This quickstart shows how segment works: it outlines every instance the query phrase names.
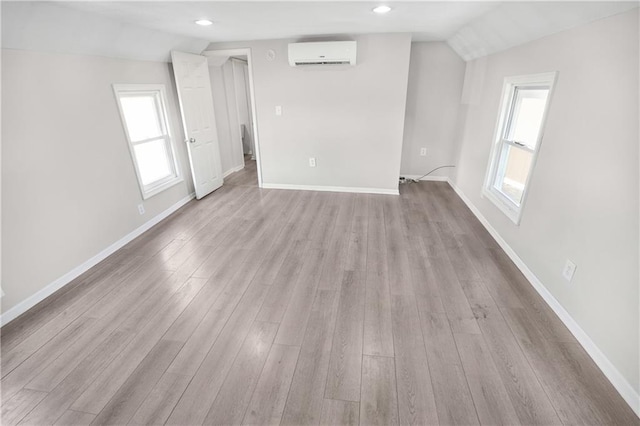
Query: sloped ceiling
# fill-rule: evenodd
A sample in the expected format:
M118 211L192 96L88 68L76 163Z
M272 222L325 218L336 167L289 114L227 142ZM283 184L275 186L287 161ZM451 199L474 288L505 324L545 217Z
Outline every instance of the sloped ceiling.
M115 20L99 14L63 7L51 2L3 2L2 1L2 47L7 48L51 52L93 55L130 59L169 62L171 49L194 53L201 53L211 41L202 39L159 31Z
M638 1L629 2L527 2L519 3L511 2L500 5L482 16L471 21L460 29L451 37L447 39L448 44L466 61L508 49L512 47L603 18L627 11L638 7Z
M143 2L131 1L17 2L2 1L2 48L9 48L98 55L149 60L168 61L170 49L199 53L211 42L306 37L310 36L373 33L411 33L414 41L446 41L463 59L468 60L496 52L592 21L638 7L638 1L616 2L611 1L589 2L543 2L427 1L417 2L389 1L393 9L388 15L379 16L370 11L381 2L359 1L247 2L243 1L209 2L171 1ZM211 19L215 24L206 28L195 25L194 21L201 18Z

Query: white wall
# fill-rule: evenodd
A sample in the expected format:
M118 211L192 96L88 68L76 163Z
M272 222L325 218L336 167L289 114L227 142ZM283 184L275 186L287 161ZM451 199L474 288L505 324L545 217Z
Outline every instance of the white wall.
M470 103L462 114L466 116L455 182L462 191L588 335L637 393L640 389L639 355L639 174L639 70L638 11L634 10L536 41L468 64L480 78L468 77L469 87L465 88ZM489 159L504 77L549 71L560 71L537 164L532 176L530 191L520 226L516 226L480 193ZM578 264L572 283L564 282L561 273L566 258Z
M438 167L445 165L456 165L456 136L459 125L458 120L465 69L465 62L444 42L413 42L411 48L411 63L409 71L409 77L402 157L401 173L406 176L421 176ZM454 173L452 169L440 169L429 176L450 176ZM420 156L420 148L426 148L426 156Z
M209 69L216 121L219 143L221 161L223 173L227 173L242 165L242 161L235 152L240 150L236 145L241 144L237 139L238 135L232 132L231 121L234 117L229 114L229 106L227 96L227 85L225 79L225 71L224 66L210 66Z
M245 134L242 140L243 154L248 154L253 152L253 144L251 112L249 93L248 77L246 73L248 66L246 62L231 59L231 63L233 72L235 96L236 100L238 120L240 125L245 127Z
M358 47L358 65L354 67L343 66L331 67L296 68L288 66L287 45L291 40L278 40L211 44L208 50L248 47L252 50L259 143L263 180L265 184L356 188L364 190L396 191L399 173L407 87L410 47L410 36L402 34L356 36ZM309 156L317 158L317 167L311 169L308 165ZM271 49L277 53L274 61L268 60L266 52ZM283 116L274 115L277 104L283 108Z
M2 49L2 287L6 294L1 300L3 313L43 288L188 195L193 191L177 106L175 90L169 64L75 55L43 53ZM112 89L112 83L160 83L166 86L170 124L185 181L145 201L141 196ZM147 212L140 216L136 206L143 203Z
M242 107L238 102L237 86L241 84L242 93L240 99L244 104L244 109L250 108L245 91L245 78L242 69L236 70L235 61L228 60L220 65L210 65L209 68L219 142L222 168L225 175L238 170L244 167L243 143L241 137L239 116L238 112ZM245 110L246 122L249 123L249 118Z

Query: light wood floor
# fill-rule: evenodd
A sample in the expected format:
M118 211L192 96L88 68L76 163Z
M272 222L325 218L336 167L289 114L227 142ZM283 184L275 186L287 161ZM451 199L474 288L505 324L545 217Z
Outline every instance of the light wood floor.
M446 183L420 183L401 186L401 197L391 196L267 190L249 186L245 175L231 176L224 187L201 201L193 202L19 318L2 328L2 424L203 424L439 424L617 424L639 424L635 416L583 350Z
M251 155L246 155L245 153L244 159L245 163L245 167L240 171L232 174L225 178L224 185L242 186L246 186L257 187L258 185L257 170L256 161L251 159Z

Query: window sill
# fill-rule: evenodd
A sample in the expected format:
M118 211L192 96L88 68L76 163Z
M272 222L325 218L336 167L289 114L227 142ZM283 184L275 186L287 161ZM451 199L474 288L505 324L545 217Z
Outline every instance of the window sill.
M143 200L146 200L174 186L179 183L183 182L185 180L179 176L164 182L156 186L146 189L143 188L141 189Z
M514 207L512 204L505 200L503 200L501 196L493 192L485 187L482 191L482 195L492 202L496 207L500 210L517 226L519 226L522 212L522 207L518 208Z

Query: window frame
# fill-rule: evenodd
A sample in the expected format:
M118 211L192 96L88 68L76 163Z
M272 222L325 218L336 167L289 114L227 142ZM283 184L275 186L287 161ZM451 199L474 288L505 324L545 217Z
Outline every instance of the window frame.
M113 84L112 86L121 121L143 200L147 199L162 192L184 180L181 171L176 152L167 110L166 93L164 84ZM156 106L162 134L153 138L136 141L132 141L126 119L121 102L121 97L130 96L135 95L153 95L156 100ZM168 161L172 169L173 174L146 185L142 181L134 146L158 140L164 140L167 155L169 156Z
M515 225L519 225L526 202L531 180L542 143L549 110L558 75L558 71L552 72L519 76L505 77L503 87L500 106L498 112L498 119L496 124L491 152L482 190L482 195L488 199L500 209ZM544 111L541 121L537 140L534 148L505 139L509 130L515 108L516 88L534 88L539 86L548 87L549 89ZM505 145L524 150L532 154L530 169L524 185L521 201L519 205L506 196L494 186L497 174L500 168L502 153Z

